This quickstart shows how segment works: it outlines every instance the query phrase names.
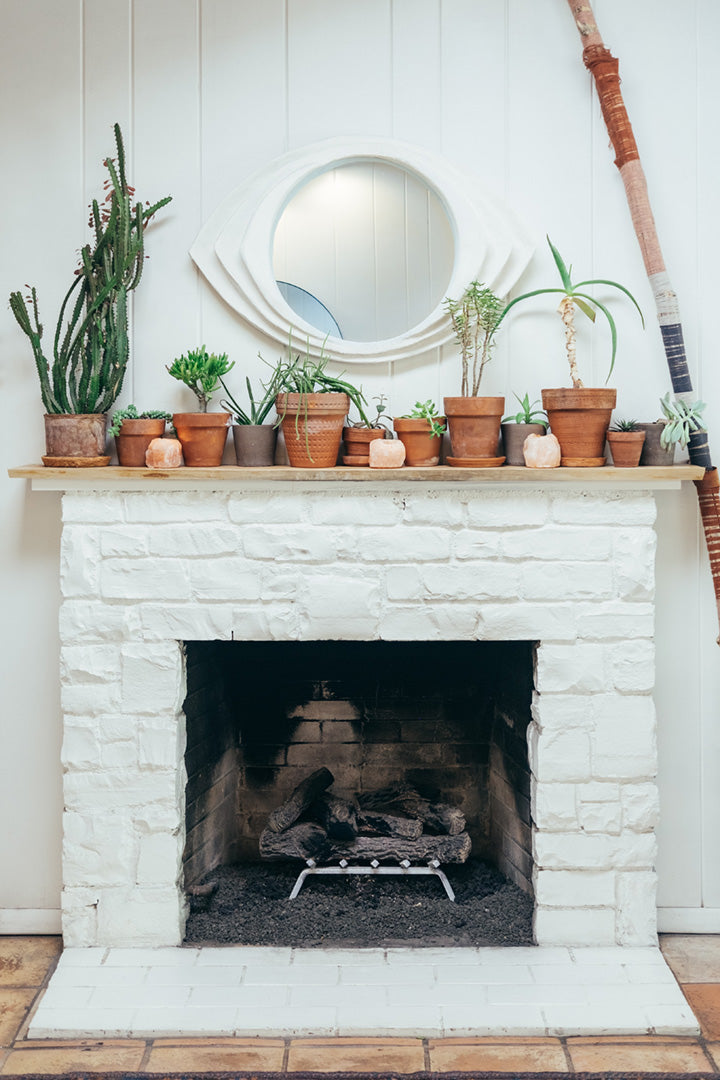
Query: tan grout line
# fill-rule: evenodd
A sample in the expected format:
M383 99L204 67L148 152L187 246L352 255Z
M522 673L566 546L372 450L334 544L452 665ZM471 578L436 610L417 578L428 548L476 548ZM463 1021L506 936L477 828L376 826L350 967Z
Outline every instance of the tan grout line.
M563 1050L566 1062L567 1070L569 1074L573 1074L576 1072L568 1044L567 1037L560 1037L560 1044Z
M424 1067L427 1072L431 1072L432 1070L430 1049L429 1046L429 1040L425 1037L422 1042L424 1057Z
M284 1040L283 1058L282 1059L280 1071L286 1073L288 1070L289 1057L291 1045L293 1041L290 1037Z
M154 1040L151 1039L146 1040L145 1048L140 1061L137 1071L140 1072L146 1071L146 1067L148 1064L149 1060L154 1044Z

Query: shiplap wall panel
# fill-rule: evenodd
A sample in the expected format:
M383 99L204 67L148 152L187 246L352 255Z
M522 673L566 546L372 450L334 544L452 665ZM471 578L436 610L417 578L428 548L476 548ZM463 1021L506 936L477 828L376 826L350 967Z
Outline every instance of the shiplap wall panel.
M2 294L28 280L38 284L47 332L85 234L86 206L119 118L126 136L131 179L143 199L171 193L175 200L148 234L148 261L136 304L133 373L124 398L145 406L192 407L193 400L163 369L173 356L202 341L237 360L230 382L242 398L244 374L262 375L258 349L272 362L279 351L239 319L197 276L186 253L200 226L219 201L250 173L292 147L343 133L394 135L440 151L508 200L532 231L539 248L518 289L554 284L556 272L543 238L547 231L582 274L614 277L638 293L650 325L643 335L628 304L615 304L622 341L615 378L624 410L652 418L667 384L647 285L575 26L564 0L264 0L123 0L113 9L111 49L106 4L97 0L57 5L56 0L1 0L0 74L7 102L22 90L22 109L3 111L3 202L17 211L3 220ZM720 35L720 12L714 0L688 0L681 11L668 0L594 0L605 41L620 59L623 88L638 140L669 271L678 290L696 382L714 420L720 404L720 366L715 364L718 223L714 208L720 177L715 51ZM663 493L658 518L657 693L661 766L660 903L673 907L720 906L720 882L715 840L720 822L716 616L698 529L695 493ZM6 673L11 768L0 796L6 820L25 804L29 777L48 794L29 808L21 828L3 836L2 863L22 870L0 884L0 906L55 906L59 901L59 772L56 682L24 678L15 643L30 639L41 670L56 671L58 513L53 496L29 497L16 482L3 482ZM550 300L530 304L507 320L484 384L485 393L531 392L568 382L561 323ZM415 400L457 393L459 365L455 346L401 363L353 366L350 373L371 396L383 389L391 395L390 411L405 412ZM39 457L42 435L36 381L25 342L6 308L0 312L0 341L8 362L0 376L12 397L13 415L30 412L30 423L5 444L6 464ZM589 381L604 379L608 343L601 330L580 325L580 357ZM41 213L50 192L55 213ZM720 455L720 435L710 439Z
M60 501L55 497L36 499L24 485L8 479L4 470L16 460L38 460L43 444L43 409L29 343L17 326L6 301L10 291L36 285L46 342L52 341L59 305L71 282L86 219L82 182L82 135L81 2L49 6L45 0L0 0L0 90L3 151L0 177L2 258L0 262L0 383L4 405L0 444L3 468L0 483L0 585L2 592L0 675L3 702L0 723L0 908L35 910L60 908L62 791L60 757L61 736L58 632ZM14 925L9 916L3 923L11 933Z

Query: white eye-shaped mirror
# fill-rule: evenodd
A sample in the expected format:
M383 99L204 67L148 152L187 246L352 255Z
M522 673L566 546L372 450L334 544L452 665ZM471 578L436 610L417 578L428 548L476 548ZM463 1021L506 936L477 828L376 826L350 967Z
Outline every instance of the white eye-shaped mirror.
M513 213L472 179L428 151L389 139L355 137L329 140L289 153L252 176L223 202L199 233L190 253L199 269L227 303L255 327L281 345L287 345L290 336L313 356L325 355L345 362L381 362L412 357L452 340L453 332L442 305L445 296L459 297L470 281L479 280L503 297L517 281L532 255L533 244Z

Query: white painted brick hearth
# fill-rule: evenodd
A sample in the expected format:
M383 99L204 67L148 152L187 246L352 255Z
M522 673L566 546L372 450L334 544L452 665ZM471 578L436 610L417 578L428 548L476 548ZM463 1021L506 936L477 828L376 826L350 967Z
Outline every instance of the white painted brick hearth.
M546 945L646 945L655 943L655 822L657 813L653 644L654 499L650 492L497 489L449 483L429 492L410 484L269 484L268 491L68 492L63 499L61 639L65 786L63 926L66 946L179 945L186 915L180 881L184 828L184 640L309 640L321 638L538 640L532 722L529 727L537 942Z

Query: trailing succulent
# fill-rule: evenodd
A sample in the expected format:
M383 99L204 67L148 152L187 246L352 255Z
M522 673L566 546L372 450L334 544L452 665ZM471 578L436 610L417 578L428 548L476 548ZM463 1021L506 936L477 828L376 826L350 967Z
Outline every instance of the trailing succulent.
M435 437L440 437L446 432L446 426L440 423L437 418L439 414L437 407L430 399L424 402L417 401L414 407L410 413L404 415L402 419L424 419L429 422L430 430L430 434Z
M52 360L45 355L42 342L43 327L40 322L36 289L32 286L26 299L19 290L10 294L10 307L19 325L30 341L40 382L43 404L48 414L104 413L110 408L121 391L129 354L127 319L128 294L140 283L145 257L144 231L152 216L172 199L168 196L151 205L133 204L134 190L126 180L124 147L120 128L117 123L114 127L117 157L104 160L108 175L104 184L105 196L101 203L93 199L90 209L90 225L94 238L80 250L80 265L61 305L53 341Z

